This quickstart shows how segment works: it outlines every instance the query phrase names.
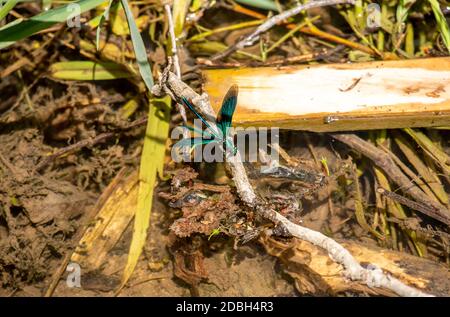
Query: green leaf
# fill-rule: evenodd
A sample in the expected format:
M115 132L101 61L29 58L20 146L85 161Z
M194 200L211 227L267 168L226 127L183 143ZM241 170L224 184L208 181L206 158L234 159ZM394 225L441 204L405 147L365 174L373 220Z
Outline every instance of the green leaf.
M440 31L444 42L449 52L450 52L450 30L445 17L442 12L440 8L439 2L436 0L429 0L438 25Z
M124 9L131 35L134 50L140 73L149 91L153 85L153 81L151 69L150 65L147 58L147 54L142 38L138 29L127 0L121 0L122 6Z
M129 118L135 113L139 106L139 98L137 97L133 97L135 98L131 99L124 104L118 111L119 114L121 118L127 119Z
M170 110L171 100L169 96L161 99L153 99L150 106L147 127L141 159L139 174L139 187L137 207L134 223L134 229L126 266L122 278L122 282L119 290L123 287L131 276L135 268L145 243L149 224L152 205L153 193L153 189L156 183L157 174L162 175L163 169L165 150L165 145L169 132Z
M425 154L426 154L438 164L443 170L447 175L450 174L450 159L446 152L439 147L430 140L427 135L419 130L410 128L405 128L404 131L411 136L418 145L423 149Z
M449 201L449 198L439 178L433 170L428 166L424 163L424 159L419 156L420 152L415 150L413 146L403 137L401 135L397 135L394 139L397 144L407 159L416 170L418 177L414 180L417 184L425 193L431 197L436 196L443 204L447 205Z
M407 19L409 11L412 6L416 1L417 0L400 0L398 6L397 5L396 16L397 24L399 24L403 23Z
M413 6L416 1L417 0L400 0L397 6L396 11L396 22L394 28L394 43L397 43L401 38L401 34L403 34L405 26L405 21L407 20L409 13L410 8Z
M275 1L269 0L236 0L236 2L247 5L262 9L276 11L278 12L279 11Z
M18 2L20 0L8 0L4 5L3 7L2 7L0 2L0 21L11 11Z
M111 7L112 4L114 0L109 0L109 2L103 13L100 18L96 33L96 46L97 52L99 49L100 37L101 29L103 22L109 18L109 14Z
M353 175L354 176L353 178L355 190L354 201L355 213L356 219L360 226L367 231L370 232L379 239L381 240L385 240L385 237L371 226L367 223L365 216L364 207L362 202L362 198L358 178L356 170Z
M195 42L189 45L191 51L203 55L209 54L213 54L224 50L228 47L221 42L213 41L206 41L202 42ZM247 52L238 50L238 51L232 54L231 56L237 59L242 59L251 58L255 60L261 61L261 57Z
M46 11L50 9L52 5L53 0L42 0L42 7L44 11Z
M221 232L220 228L216 228L215 230L214 228L208 238L208 242L213 236L215 236L221 233Z
M161 99L152 99L149 109L148 121L141 160L139 175L139 186L137 208L134 223L134 230L129 252L126 266L122 277L122 281L118 291L123 288L131 276L136 266L146 240L149 224L152 205L153 191L156 181L157 174L162 175L164 162L165 146L169 131L170 111L171 100L169 96ZM133 46L140 73L149 91L153 85L152 73L144 44L129 6L127 0L120 0L125 13L130 31Z
M102 4L106 0L81 0L41 13L26 20L14 21L3 27L0 31L0 49L8 47L18 41L28 37L52 26L57 23L64 22L71 16L73 15L73 11L69 10L69 6L73 5L74 3L79 5L81 13L88 11Z
M178 1L174 1L172 12L174 23L174 30L175 36L176 38L180 37L183 31L184 24L191 0L178 0Z
M76 61L70 61L68 62L61 62L51 65L50 70L51 76L55 78L67 80L110 80L124 78L129 78L134 76L128 70L121 65L111 62Z

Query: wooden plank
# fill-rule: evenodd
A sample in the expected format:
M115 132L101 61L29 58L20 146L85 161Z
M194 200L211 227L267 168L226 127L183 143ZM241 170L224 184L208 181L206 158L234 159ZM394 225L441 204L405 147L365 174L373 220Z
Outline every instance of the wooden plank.
M296 66L224 69L210 69L203 72L205 81L204 89L209 95L214 108L217 111L228 88L234 83L239 86L238 106L234 118L234 126L261 126L322 132L329 131L359 130L389 128L445 126L450 125L450 57L440 57L409 60L383 61L347 64L309 65Z

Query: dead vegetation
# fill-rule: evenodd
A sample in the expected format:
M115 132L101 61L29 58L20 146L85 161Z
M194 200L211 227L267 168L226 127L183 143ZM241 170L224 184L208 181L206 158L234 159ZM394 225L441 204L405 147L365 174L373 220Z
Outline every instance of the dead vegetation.
M1 295L111 295L118 290L132 235L132 220L138 195L138 176L129 171L139 169L145 131L150 103L134 63L134 51L123 10L118 6L112 9L112 19L102 27L99 52L95 48L96 28L87 23L80 28L68 28L64 23L2 49L0 59L0 176L0 273ZM448 266L450 262L449 160L448 127L361 131L355 134L317 133L282 130L279 150L283 165L275 172L261 174L258 163L245 165L253 187L268 209L276 210L291 221L321 232L341 242L363 263L371 263L410 285L436 295L449 295ZM356 282L348 283L339 275L340 267L314 246L291 237L282 225L273 224L241 201L229 172L224 165L204 163L174 163L170 157L170 142L160 140L166 149L164 174L159 175L148 234L135 274L122 291L121 295L270 295L395 295L388 291ZM419 57L448 56L447 30L435 18L432 1L411 1L411 6L403 7L400 1L382 5L383 18L390 22L385 28L369 29L360 15L369 1L356 1L358 5L316 9L297 15L262 34L254 44L244 48L235 45L272 15L266 9L241 5L233 1L199 1L199 6L184 0L173 10L182 80L200 92L203 81L202 70L211 67L220 68L351 62ZM131 5L139 29L143 35L154 78L164 70L171 51L167 20L162 4L155 0ZM65 267L70 259L83 264L82 290L72 290L64 285ZM67 76L60 62L81 61L114 63L102 65L109 71L97 70L102 81L83 78L93 65L78 65ZM28 17L42 11L38 3L19 3L2 23L9 23L16 17ZM170 127L178 126L183 121L175 106L171 108ZM102 14L104 8L83 13L86 22ZM283 10L293 7L293 1L280 1ZM401 22L395 15L398 9L408 13ZM383 261L376 261L375 254L386 253ZM94 231L105 239L101 243L94 239Z

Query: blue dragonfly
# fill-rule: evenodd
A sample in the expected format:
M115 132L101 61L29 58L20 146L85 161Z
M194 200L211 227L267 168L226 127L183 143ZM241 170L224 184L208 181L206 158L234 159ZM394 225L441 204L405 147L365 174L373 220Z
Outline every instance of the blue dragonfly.
M234 156L237 152L237 149L234 145L233 141L229 135L233 115L236 108L238 91L238 85L232 85L225 96L223 100L221 108L216 120L217 129L212 128L208 122L202 115L197 112L191 103L184 96L182 99L183 104L191 110L205 125L210 132L206 131L202 131L194 127L186 126L189 130L200 134L203 137L196 137L182 140L176 143L176 146L181 148L186 146L190 146L192 152L195 147L215 142L223 145L224 150L231 149Z

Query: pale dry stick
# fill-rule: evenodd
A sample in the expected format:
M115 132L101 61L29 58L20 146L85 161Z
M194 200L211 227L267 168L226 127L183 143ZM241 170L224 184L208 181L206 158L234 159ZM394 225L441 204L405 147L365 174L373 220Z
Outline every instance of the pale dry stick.
M388 289L401 296L433 296L406 285L395 278L383 273L381 269L372 267L365 268L361 266L347 250L337 242L321 233L301 226L293 223L283 216L274 210L272 210L259 201L250 183L239 152L235 156L231 155L227 156L227 163L230 168L237 191L240 198L246 205L254 209L262 216L274 222L283 224L288 231L293 236L311 243L326 250L331 258L337 263L343 266L345 276L350 279L359 281L371 287L379 287ZM205 94L199 95L183 82L177 78L177 76L166 69L160 78L159 84L155 85L152 90L153 94L161 96L165 93L170 95L173 99L178 100L184 97L190 100L197 111L204 116L213 129L218 129L214 120L214 111L210 105L208 96Z
M164 7L167 16L168 22L169 31L171 42L172 55L174 66L175 73L179 79L180 77L181 79L181 72L178 55L177 49L176 38L174 28L172 13L171 8L169 4L165 4Z
M167 17L168 21L169 33L171 41L172 57L174 70L177 77L181 79L181 70L178 56L176 36L175 35L173 19L170 4L165 4L164 7ZM187 117L185 108L179 103L177 103L177 107L180 114L185 125L187 124ZM188 131L186 128L183 134L186 139L190 136Z
M253 45L260 37L264 33L276 25L291 17L296 15L305 10L318 7L329 6L340 4L353 4L356 2L353 0L317 0L315 1L311 1L305 4L299 5L289 10L283 12L270 18L265 22L258 27L255 31L237 43L231 46L227 49L222 52L218 53L211 57L211 60L215 61L226 57L238 50L242 50L246 47Z
M275 219L282 223L292 235L298 238L309 242L326 250L333 261L340 264L345 268L344 275L351 280L357 280L371 287L379 287L391 290L400 296L411 297L429 297L434 296L420 291L403 283L399 280L386 274L380 269L369 265L364 269L355 259L348 250L332 239L319 232L297 225L293 223L279 213L275 213Z
M336 43L354 49L364 52L371 55L377 55L371 48L355 42L345 39L341 37L330 34L321 30L316 27L306 27L299 30L299 31L308 35L319 37L328 41ZM260 13L244 8L238 4L234 4L230 6L224 6L233 11L247 15L256 19L264 19L267 17ZM284 25L291 30L296 28L296 25L292 23L288 23Z

